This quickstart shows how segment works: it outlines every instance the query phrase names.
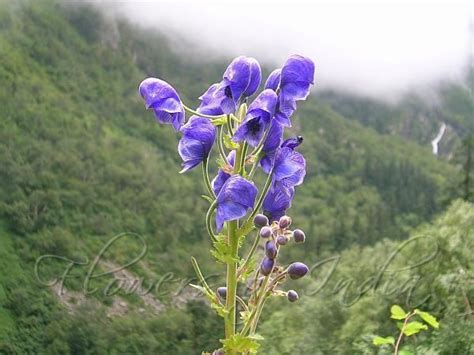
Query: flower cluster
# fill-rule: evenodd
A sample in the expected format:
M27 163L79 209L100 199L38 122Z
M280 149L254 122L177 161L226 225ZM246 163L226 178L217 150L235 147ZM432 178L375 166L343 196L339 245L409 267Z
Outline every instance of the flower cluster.
M220 82L213 84L199 97L200 103L195 110L184 105L177 91L165 81L155 78L147 78L139 85L139 92L144 100L146 108L153 111L158 122L162 124L171 124L181 135L178 146L178 152L182 160L182 174L201 164L210 205L206 217L207 228L214 245L213 255L219 260L228 264L227 286L211 292L205 280L200 278L202 286L216 309L225 314L226 338L223 342L226 352L236 338L235 328L237 283L253 272L256 286L249 300L249 306L240 304L249 313L245 320L244 327L238 335L244 337L254 333L260 311L266 297L274 291L277 284L287 277L294 279L304 276L309 270L304 264L296 262L283 269L275 263L281 246L286 245L291 238L298 243L305 241L305 235L300 229L290 230L291 220L286 214L292 203L296 187L303 183L306 172L306 162L303 156L297 149L304 140L301 136L284 139L284 129L291 126L291 118L297 107L297 102L307 98L314 81L314 62L298 54L289 57L282 67L273 71L266 80L263 91L256 93L262 82L262 73L259 63L254 58L239 56L232 61L225 71ZM260 235L265 241L265 256L256 270L250 270L251 260L261 238L256 238L248 257L240 259L239 252L241 242L256 226L260 227ZM210 180L208 160L215 146L218 152L218 170L214 179ZM252 180L259 169L266 177L265 185L259 190ZM292 303L299 298L295 291L291 290L285 293ZM196 262L192 261L197 273L202 276ZM192 114L186 121L186 111Z

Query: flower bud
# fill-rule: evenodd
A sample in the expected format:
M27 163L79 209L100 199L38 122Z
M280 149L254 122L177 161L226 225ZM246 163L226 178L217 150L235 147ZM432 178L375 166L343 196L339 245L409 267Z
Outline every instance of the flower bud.
M254 218L254 225L257 227L261 227L268 226L269 222L268 217L262 214L257 214Z
M288 228L291 224L292 220L291 217L285 215L281 217L279 221L279 227L280 229L284 229Z
M289 290L287 293L287 297L290 302L294 302L298 300L299 298L299 296L297 292L293 290Z
M302 230L298 229L295 229L293 232L293 237L296 243L301 243L305 242L305 234Z
M277 247L274 241L272 240L268 241L267 241L265 245L265 253L267 257L271 259L275 259L277 255L278 251Z
M277 237L277 243L280 245L286 245L288 241L287 237L283 235L281 235Z
M260 266L260 273L265 276L268 276L271 272L273 268L274 264L274 260L269 258L265 257L262 262Z
M221 299L226 299L227 289L226 287L220 287L217 289L217 293Z
M267 226L264 226L260 231L260 236L263 238L268 238L272 235L272 231L271 227Z
M225 353L223 349L217 349L219 350L215 350L212 354L213 355L225 355Z
M291 264L288 268L288 274L292 280L298 279L306 275L309 270L307 266L304 264L300 262L296 262Z

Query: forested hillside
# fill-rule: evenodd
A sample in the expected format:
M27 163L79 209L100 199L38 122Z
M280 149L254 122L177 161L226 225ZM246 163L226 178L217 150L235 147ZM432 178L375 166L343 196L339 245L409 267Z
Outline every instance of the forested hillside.
M50 354L123 353L195 354L197 349L212 350L219 346L208 341L217 337L208 335L222 332L219 321L203 302L190 296L178 302L172 291L178 288L177 280L194 276L188 255L198 256L204 270L214 274L220 266L207 260L209 244L203 221L206 203L200 197L205 188L197 183L199 170L177 177L181 165L175 149L179 138L157 124L145 110L137 92L137 84L146 76L156 76L171 82L183 95L183 100L191 106L209 84L218 81L228 61L207 61L205 56L190 58L173 50L170 38L123 22L106 19L94 9L82 6L71 6L54 1L25 1L0 5L0 353L46 353ZM347 255L345 267L362 277L364 270L359 254L366 260L383 260L386 251L441 213L457 198L463 196L463 181L472 168L461 169L466 160L461 154L455 163L433 155L424 135L413 132L408 136L390 128L392 115L389 110L367 122L363 108L354 114L316 99L305 102L295 119L293 132L305 136L301 150L308 162L306 182L298 191L292 214L308 236L306 247L291 250L289 258L302 258L310 264L341 251ZM126 269L140 277L157 280L172 272L175 282L163 293L147 298L134 294L119 293L113 297L96 292L86 297L81 294L87 266L74 267L64 287L75 295L69 300L57 296L57 290L41 285L34 271L37 258L49 253L89 264L106 242L124 231L141 236L149 249L142 260ZM340 340L347 345L343 352L350 354L352 347L381 323L386 330L386 306L398 300L389 298L372 310L370 320L341 312L341 319L329 313L331 328L314 330L317 339L327 338L317 347L325 354ZM98 269L104 271L111 269L110 264L123 265L141 252L141 239L123 238L108 251ZM459 137L468 135L472 122L467 111L450 101L441 107L456 117L456 131ZM466 229L459 232L472 243L472 204L457 202L444 218L467 218ZM67 265L66 260L45 261L40 275L44 281L59 278ZM323 306L316 297L308 297L308 301L294 307L302 318L306 312L319 314ZM292 349L298 339L279 339L267 326L267 339L277 339L269 347ZM282 327L288 316L281 311L270 318ZM92 281L92 288L103 288L113 276ZM442 313L453 308L447 304L433 309ZM449 334L441 332L434 342L449 338ZM456 223L451 223L452 232L457 234ZM442 272L455 269L450 263ZM310 354L307 346L298 353ZM440 235L445 243L449 234ZM427 103L419 102L422 111ZM437 225L427 229L437 231ZM370 326L358 328L370 321Z

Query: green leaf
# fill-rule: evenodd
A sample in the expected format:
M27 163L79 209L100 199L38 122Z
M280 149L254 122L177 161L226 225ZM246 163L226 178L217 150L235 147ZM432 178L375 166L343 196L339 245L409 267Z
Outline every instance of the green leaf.
M397 353L400 355L414 355L414 353L408 350L402 349Z
M216 119L212 119L212 121L210 121L214 124L213 125L217 126L222 125L226 123L227 119L225 116L223 116L221 117Z
M211 250L211 254L219 261L223 263L228 263L239 262L239 260L232 255L231 249L227 242L226 238L228 238L226 236L221 234L217 236L217 241L213 243L214 248L215 249Z
M229 135L225 134L223 138L223 142L226 148L230 150L234 150L238 148L239 146L239 144L232 141Z
M389 344L393 345L395 342L395 341L394 337L390 336L386 337L375 336L372 341L374 345L379 346L387 344Z
M391 318L394 319L398 320L405 319L408 315L401 307L397 305L393 305L391 308Z
M221 341L224 346L224 350L227 352L249 353L253 354L257 353L257 352L260 347L259 341L263 340L263 337L256 334L251 336L243 336L239 334L234 334L231 338L225 339L221 339Z
M424 324L423 323L416 321L412 321L414 322L409 322L405 327L403 331L403 332L406 336L410 336L418 333L422 330L426 330L429 328Z
M415 312L428 324L432 327L436 329L440 328L439 327L439 323L436 318L427 312L426 312L416 309Z

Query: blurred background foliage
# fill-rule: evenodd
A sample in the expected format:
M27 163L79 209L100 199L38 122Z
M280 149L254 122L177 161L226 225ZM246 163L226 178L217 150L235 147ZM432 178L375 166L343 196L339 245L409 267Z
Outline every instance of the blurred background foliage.
M212 83L218 80L229 59L188 58L174 50L170 38L144 30L123 21L110 20L91 7L51 1L20 1L0 4L0 353L95 354L153 353L158 354L197 354L202 349L213 351L222 332L221 322L202 300L186 292L175 296L178 280L194 277L188 256L195 255L207 274L223 269L208 257L209 243L202 219L206 206L199 170L178 177L181 162L176 152L177 138L168 127L158 126L137 95L137 84L146 76L158 76L175 85L186 103L197 104L196 98ZM295 224L307 232L306 246L285 248L286 261L300 259L311 265L332 256L340 256L335 273L329 274L329 263L315 269L310 278L296 285L304 294L299 304L289 305L277 298L266 310L261 333L267 338L262 354L385 353L371 345L371 334L389 334L393 330L387 315L391 304L422 305L442 322L440 330L406 341L415 353L474 354L474 327L472 322L474 214L474 98L474 70L467 68L464 82L445 82L438 84L436 106L414 93L408 93L395 105L342 92L321 89L300 107L290 134L303 134L305 139L301 149L309 164L305 184L298 188L291 214ZM134 276L156 281L172 272L175 282L166 293L152 296L152 301L136 294L120 293L112 298L99 292L86 297L80 296L87 267L74 267L64 286L73 296L70 300L57 295L57 290L41 286L33 273L36 259L45 254L58 254L73 260L91 261L109 239L121 232L139 233L146 241L148 249L144 259L127 269ZM391 267L416 264L436 246L437 256L423 265L393 275L394 285L419 277L411 298L404 289L387 294L374 287L357 291L379 269L404 239L422 237L404 248ZM140 253L141 244L129 237L115 244L103 258L120 266ZM60 277L67 263L47 261L41 274L44 279ZM442 121L449 125L438 156L432 155L430 141L437 133ZM343 300L362 293L358 302L349 307ZM111 277L92 282L95 287L105 288ZM328 275L328 281L318 294L311 293Z

